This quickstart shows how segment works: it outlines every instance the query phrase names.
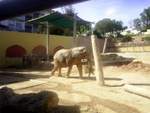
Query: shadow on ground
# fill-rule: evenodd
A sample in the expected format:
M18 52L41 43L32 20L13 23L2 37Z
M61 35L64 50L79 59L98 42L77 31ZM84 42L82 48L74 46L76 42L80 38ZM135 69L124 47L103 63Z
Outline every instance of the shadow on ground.
M32 74L33 70L18 70L14 69L16 70L6 69L8 70L4 69L6 70L1 70L0 73L0 80L1 78L0 83L0 85L4 85L12 83L16 83L25 81L29 81L31 79L44 78L48 78L51 76L47 75L42 75L42 73L48 72L50 71L37 71L36 69L36 73L38 74L33 73Z
M74 106L64 106L58 105L58 107L56 107L52 108L47 111L40 112L43 113L82 113L80 111L80 107L76 105ZM11 112L18 113L41 113L39 112L32 112L19 110L15 110L15 109L10 107L10 106L6 107L1 109L1 113L7 113Z

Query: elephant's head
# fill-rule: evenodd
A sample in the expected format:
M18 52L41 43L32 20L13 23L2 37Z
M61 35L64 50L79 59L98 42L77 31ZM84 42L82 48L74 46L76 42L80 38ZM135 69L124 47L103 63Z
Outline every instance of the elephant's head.
M84 46L82 47L76 47L71 50L71 57L76 58L82 59L85 58L87 51L87 50Z
M76 47L71 50L71 57L75 58L76 59L87 59L89 67L89 77L91 73L94 74L94 70L92 66L92 58L89 52L86 48L87 47L82 46L80 47Z

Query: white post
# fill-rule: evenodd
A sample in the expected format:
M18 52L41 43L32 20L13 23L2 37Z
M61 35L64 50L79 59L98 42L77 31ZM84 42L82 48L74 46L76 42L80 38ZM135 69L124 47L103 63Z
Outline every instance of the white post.
M93 53L95 65L95 70L96 78L98 85L103 86L105 85L103 74L103 70L102 61L100 54L98 43L97 37L94 35L92 35L91 38Z
M47 30L46 41L46 49L47 61L49 61L49 24L50 23L46 22L47 26Z
M76 14L74 14L74 18L73 29L73 47L76 47L76 21L75 17L76 19Z
M107 38L105 38L103 49L103 54L105 54L107 42Z

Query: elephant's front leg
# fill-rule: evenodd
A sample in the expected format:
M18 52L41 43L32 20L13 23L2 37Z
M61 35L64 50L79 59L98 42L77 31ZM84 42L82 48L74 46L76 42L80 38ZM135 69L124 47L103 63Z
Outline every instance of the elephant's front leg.
M70 65L69 64L67 73L66 78L69 78L70 73L72 69L72 66L74 65Z
M79 75L80 77L78 78L82 78L82 64L80 63L75 65L77 66L78 69L79 73Z

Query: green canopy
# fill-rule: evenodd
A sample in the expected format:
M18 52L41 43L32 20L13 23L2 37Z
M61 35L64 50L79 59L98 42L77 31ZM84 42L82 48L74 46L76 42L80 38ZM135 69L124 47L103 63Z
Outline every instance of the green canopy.
M64 28L73 27L74 20L76 20L76 26L81 25L87 24L91 24L93 22L86 21L80 18L75 14L62 14L58 12L52 12L50 13L45 15L34 19L28 20L27 23L38 24L40 24L44 22L47 22L52 25L57 27Z

